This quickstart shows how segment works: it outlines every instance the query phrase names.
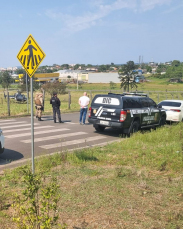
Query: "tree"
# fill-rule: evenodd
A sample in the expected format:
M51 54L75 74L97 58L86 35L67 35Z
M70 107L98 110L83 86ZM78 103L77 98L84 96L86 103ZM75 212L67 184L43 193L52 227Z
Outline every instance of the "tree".
M176 67L180 66L180 61L179 60L175 60L172 62L172 66Z
M98 67L98 71L101 72L105 72L109 70L110 69L110 65L101 65Z
M58 82L60 81L55 81L53 82L47 82L47 83L42 85L42 88L48 93L52 96L54 91L55 92L58 94L64 94L66 93L65 89L66 91L66 84L62 83Z
M18 69L14 72L17 74L25 74L25 70L22 68L20 69Z
M2 78L3 72L0 72L0 84L2 84Z
M92 68L94 66L90 64L86 64L88 65L86 67L88 68Z
M80 64L75 64L74 66L74 70L77 70L80 66Z
M22 93L23 92L26 91L26 76L24 73L23 79L22 77L21 83L18 87ZM33 91L37 90L38 88L39 90L39 83L35 80L38 79L33 76ZM27 74L27 83L28 91L30 91L30 78Z
M1 82L2 86L5 90L6 87L8 89L10 85L13 81L12 77L11 76L8 71L5 71L5 73L4 71L1 79L3 81Z
M148 73L149 71L151 74L152 70L152 67L147 65L145 66L147 67L145 67Z
M123 65L119 71L118 72L121 83L121 88L124 88L125 92L127 90L129 93L129 87L133 88L133 87L137 88L137 85L135 81L134 80L134 75L136 75L136 72L134 71L136 67L133 61L128 61L127 64Z
M116 83L115 83L112 81L110 81L110 89L112 89L116 88Z
M68 64L64 64L60 66L64 69L69 69L69 65Z

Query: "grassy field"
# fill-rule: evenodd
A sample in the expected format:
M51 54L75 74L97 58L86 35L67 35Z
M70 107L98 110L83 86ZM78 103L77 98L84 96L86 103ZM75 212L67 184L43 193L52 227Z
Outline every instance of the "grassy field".
M54 177L58 182L60 196L57 209L58 217L59 215L58 223L65 226L56 226L51 228L88 229L99 228L140 229L183 229L183 142L182 138L183 134L183 123L176 125L172 125L157 129L156 131L146 131L135 134L130 138L119 138L119 143L110 144L102 148L98 147L81 150L70 153L66 151L47 157L37 160L35 166L36 173L41 175L43 183L49 183ZM0 221L1 229L10 229L17 228L12 221L14 213L12 206L14 199L13 195L16 193L21 197L21 191L25 189L21 168L6 172L0 176Z
M147 82L142 83L138 84L137 91L146 93L157 103L165 99L183 99L183 84L178 83L170 84L167 79L158 79L149 77ZM108 92L121 93L124 91L120 88L120 84L116 84L115 88L113 89L110 88L110 84L83 84L77 91L76 88L77 86L74 84L68 84L67 88L71 93L71 102L70 109L68 109L68 94L58 96L61 101L61 111L65 113L79 111L78 99L82 95L84 91L87 91L91 100L95 94L101 93L107 94ZM11 99L10 102L10 116L26 115L30 115L30 99L29 102L29 114L27 111L27 103L18 103ZM7 105L7 101L4 97L3 90L0 90L0 117L3 118L7 117L8 113ZM50 94L46 94L45 101L45 108L43 114L52 114L52 108L49 102L50 98ZM16 88L15 90L10 90L9 94L12 95L16 92Z

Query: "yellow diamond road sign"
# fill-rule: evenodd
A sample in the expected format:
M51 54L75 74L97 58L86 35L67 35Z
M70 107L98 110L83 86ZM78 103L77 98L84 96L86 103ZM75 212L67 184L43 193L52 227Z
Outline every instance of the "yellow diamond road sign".
M42 61L46 55L45 54L39 46L35 40L32 35L29 35L27 39L23 45L17 56L18 59L29 76L30 77L32 77L35 72Z

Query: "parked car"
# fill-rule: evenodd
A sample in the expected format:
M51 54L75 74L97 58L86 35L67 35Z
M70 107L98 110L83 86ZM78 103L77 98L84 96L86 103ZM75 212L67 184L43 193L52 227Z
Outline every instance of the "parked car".
M165 110L158 106L151 98L147 97L147 95L138 93L127 93L119 94L109 93L107 94L97 94L93 99L88 114L88 119L89 123L92 123L96 131L103 131L107 127L111 127L115 129L121 129L122 133L128 135L134 132L136 132L140 129L149 128L156 128L156 126L161 126L165 124L166 118L166 114Z
M165 100L161 101L158 105L165 109L166 111L166 121L177 122L181 122L183 119L183 100Z
M4 152L4 138L2 130L0 128L0 154Z

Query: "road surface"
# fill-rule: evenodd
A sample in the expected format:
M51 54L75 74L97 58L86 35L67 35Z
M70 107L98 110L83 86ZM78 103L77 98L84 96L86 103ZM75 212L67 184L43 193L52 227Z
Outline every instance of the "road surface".
M104 145L111 142L119 140L120 132L109 128L102 133L96 132L92 125L88 123L85 125L79 125L79 113L62 114L62 120L65 123L54 123L52 116L42 116L43 121L39 121L34 117L34 151L35 157L62 151L65 150L72 151L70 150L86 147L90 147L100 145ZM31 117L22 117L24 118L2 119L0 121L0 126L3 131L5 138L5 149L4 153L0 155L0 171L1 171L7 168L12 168L17 166L30 160L32 156L31 154L32 150L31 145Z

